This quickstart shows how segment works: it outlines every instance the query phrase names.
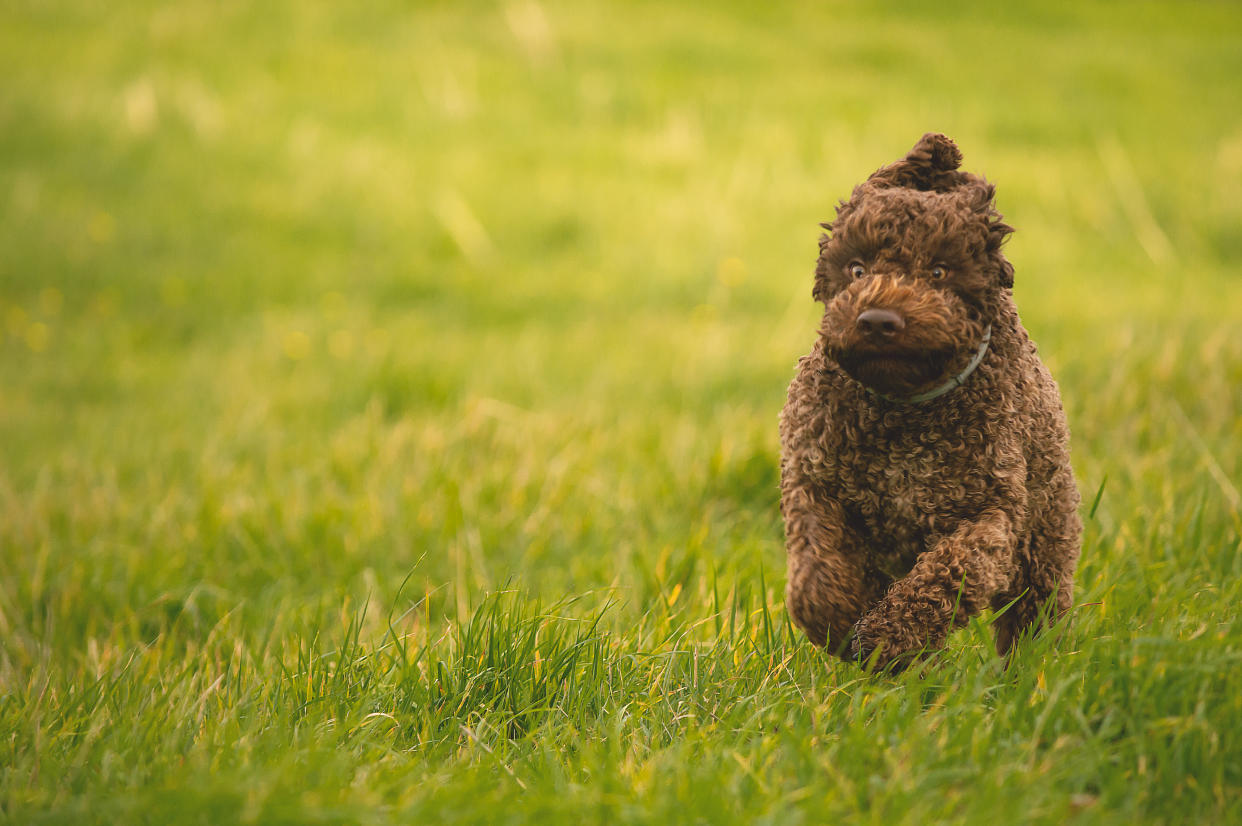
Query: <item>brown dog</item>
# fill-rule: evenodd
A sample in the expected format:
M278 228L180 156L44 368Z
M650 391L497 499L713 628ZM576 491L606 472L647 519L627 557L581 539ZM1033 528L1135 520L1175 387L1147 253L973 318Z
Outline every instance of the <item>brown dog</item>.
M929 133L900 161L879 170L851 193L822 239L812 296L826 306L815 347L800 363L781 417L782 499L788 554L787 609L812 642L879 667L901 666L918 654L941 647L948 632L984 609L1004 609L994 623L997 650L1004 655L1018 634L1068 610L1080 543L1079 497L1069 462L1067 429L1057 388L1020 323L1011 295L1013 268L1000 249L1010 231L993 206L994 187L978 176L958 171L962 155L948 137Z

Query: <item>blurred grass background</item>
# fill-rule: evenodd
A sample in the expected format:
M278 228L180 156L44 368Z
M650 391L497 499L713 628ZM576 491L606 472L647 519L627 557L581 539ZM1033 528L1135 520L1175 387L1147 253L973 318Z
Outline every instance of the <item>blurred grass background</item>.
M1087 529L1079 602L1101 604L1075 627L1079 645L1102 652L1067 669L1125 660L1116 641L1207 636L1211 667L1237 671L1242 397L1242 10L1234 3L927 4L664 4L514 0L498 3L4 3L0 13L0 671L6 763L0 812L82 818L116 789L168 789L187 779L159 766L170 756L113 721L97 750L59 751L76 697L128 673L138 695L195 675L209 642L255 651L257 683L297 670L270 641L309 646L369 600L362 627L380 634L387 608L416 597L427 633L470 618L488 592L510 587L532 601L601 594L622 647L665 644L632 629L657 611L671 630L719 613L722 594L749 593L780 622L783 552L776 500L776 419L796 358L810 348L818 315L809 295L818 228L854 184L934 129L958 140L967 167L998 183L1022 316L1062 386L1074 436L1074 462L1088 504L1103 489ZM378 805L433 806L439 793L360 786L328 810L286 788L279 750L221 775L239 786L267 765L293 819L358 819ZM1197 788L1173 766L1126 812L1238 813L1237 769ZM1201 722L1242 724L1242 710L1206 672L1175 695L1200 699ZM807 674L846 680L853 671L802 652L796 701L828 715L834 701ZM1236 733L1209 743L1196 723L1186 729L1193 766L1242 757ZM1122 794L1137 778L1100 759L1118 785L1089 788L1080 802ZM819 797L771 794L752 800L754 817ZM159 812L162 798L134 791L127 814ZM650 769L595 755L625 782ZM43 765L75 766L76 785L60 789ZM971 680L996 664L948 655ZM469 798L488 777L436 785ZM126 780L104 752L136 766ZM914 789L949 783L918 772Z

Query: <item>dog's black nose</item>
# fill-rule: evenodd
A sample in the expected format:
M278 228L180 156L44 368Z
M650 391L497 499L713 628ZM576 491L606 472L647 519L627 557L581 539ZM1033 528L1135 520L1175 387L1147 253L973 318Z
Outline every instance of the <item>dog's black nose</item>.
M890 337L904 329L905 325L904 318L895 311L884 309L868 309L859 314L856 320L856 324L863 333L870 335L879 335Z

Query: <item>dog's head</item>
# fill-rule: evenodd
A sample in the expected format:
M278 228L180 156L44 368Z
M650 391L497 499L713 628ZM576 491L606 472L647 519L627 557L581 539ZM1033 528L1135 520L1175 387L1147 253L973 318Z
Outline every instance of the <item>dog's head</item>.
M993 205L994 187L982 178L958 170L962 156L952 141L940 134L926 134L904 159L883 168L854 189L850 199L839 206L834 222L822 225L829 232L822 237L812 297L826 305L821 332L827 353L851 376L880 393L911 396L938 385L962 368L979 348L1004 294L1012 285L1013 269L1000 250L1010 229Z

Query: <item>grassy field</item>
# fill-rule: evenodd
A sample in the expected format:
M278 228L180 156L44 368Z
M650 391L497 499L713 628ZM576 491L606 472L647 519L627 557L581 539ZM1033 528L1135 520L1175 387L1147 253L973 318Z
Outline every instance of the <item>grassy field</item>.
M497 3L11 2L0 9L0 819L13 823L745 822L750 823L1239 823L1242 812L1242 13L1235 3L1081 3L1071 12L1013 4L738 3L734 6L513 0ZM818 315L809 295L818 228L852 185L933 129L956 137L971 168L998 182L1021 313L1064 391L1087 527L1074 613L1063 634L1026 643L1007 672L992 654L986 616L966 628L925 672L873 679L810 648L785 620L775 421L797 357L810 348Z

